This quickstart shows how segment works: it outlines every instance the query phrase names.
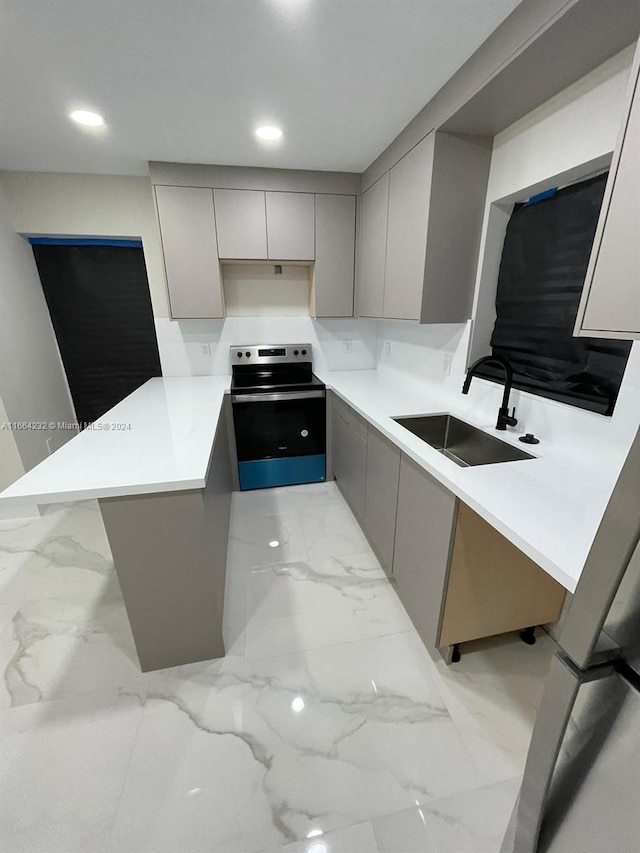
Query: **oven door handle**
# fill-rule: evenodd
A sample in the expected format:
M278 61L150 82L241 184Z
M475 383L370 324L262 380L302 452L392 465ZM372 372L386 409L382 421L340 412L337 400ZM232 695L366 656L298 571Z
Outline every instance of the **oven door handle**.
M311 390L309 391L273 392L253 394L241 394L231 395L231 402L235 404L267 402L284 402L290 400L299 400L325 397L325 390Z

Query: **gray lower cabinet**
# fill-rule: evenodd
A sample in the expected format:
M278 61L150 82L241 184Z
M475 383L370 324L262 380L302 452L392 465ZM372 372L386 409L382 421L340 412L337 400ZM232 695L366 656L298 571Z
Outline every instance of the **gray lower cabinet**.
M334 394L332 398L332 440L333 474L343 494L360 520L364 519L367 454L367 424Z
M369 428L368 433L364 522L365 532L387 574L392 574L396 524L396 516L401 452L374 428Z
M393 567L393 573L399 596L426 646L432 650L438 647L441 616L446 589L450 550L456 511L456 497L402 453L400 469Z
M142 671L149 671L221 657L225 654L223 635L223 610L232 480L226 417L224 411L219 418L205 488L99 499L99 503Z
M223 303L212 189L189 187L157 186L155 192L165 266L170 312L172 319L223 318Z

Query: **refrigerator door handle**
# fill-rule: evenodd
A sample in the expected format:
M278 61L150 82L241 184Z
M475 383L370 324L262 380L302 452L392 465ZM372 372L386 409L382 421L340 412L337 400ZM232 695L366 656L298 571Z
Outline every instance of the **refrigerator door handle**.
M536 853L546 803L558 757L580 686L589 681L609 676L614 668L609 663L586 671L579 670L569 657L557 651L552 658L528 753L522 785L500 853Z

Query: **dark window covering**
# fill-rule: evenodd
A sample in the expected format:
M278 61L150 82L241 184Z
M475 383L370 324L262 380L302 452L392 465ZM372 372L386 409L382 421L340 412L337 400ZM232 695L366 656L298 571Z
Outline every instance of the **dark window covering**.
M143 251L141 247L109 244L72 245L64 241L59 244L33 244L33 251L52 320L78 419L81 425L93 422L152 377L162 375Z
M627 341L573 337L573 331L607 176L604 174L559 190L551 197L532 204L516 204L507 227L499 273L496 298L497 317L491 340L493 354L506 356L514 367L514 387L548 398L607 415L613 411L631 346ZM486 378L503 380L499 370L487 365L478 373Z

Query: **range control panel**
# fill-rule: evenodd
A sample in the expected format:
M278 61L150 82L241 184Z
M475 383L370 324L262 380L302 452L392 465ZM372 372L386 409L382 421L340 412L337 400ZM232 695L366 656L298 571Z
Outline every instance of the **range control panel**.
M301 344L291 344L283 346L270 346L266 345L252 346L234 346L230 348L231 364L283 364L301 362L311 362L312 345L308 343Z

